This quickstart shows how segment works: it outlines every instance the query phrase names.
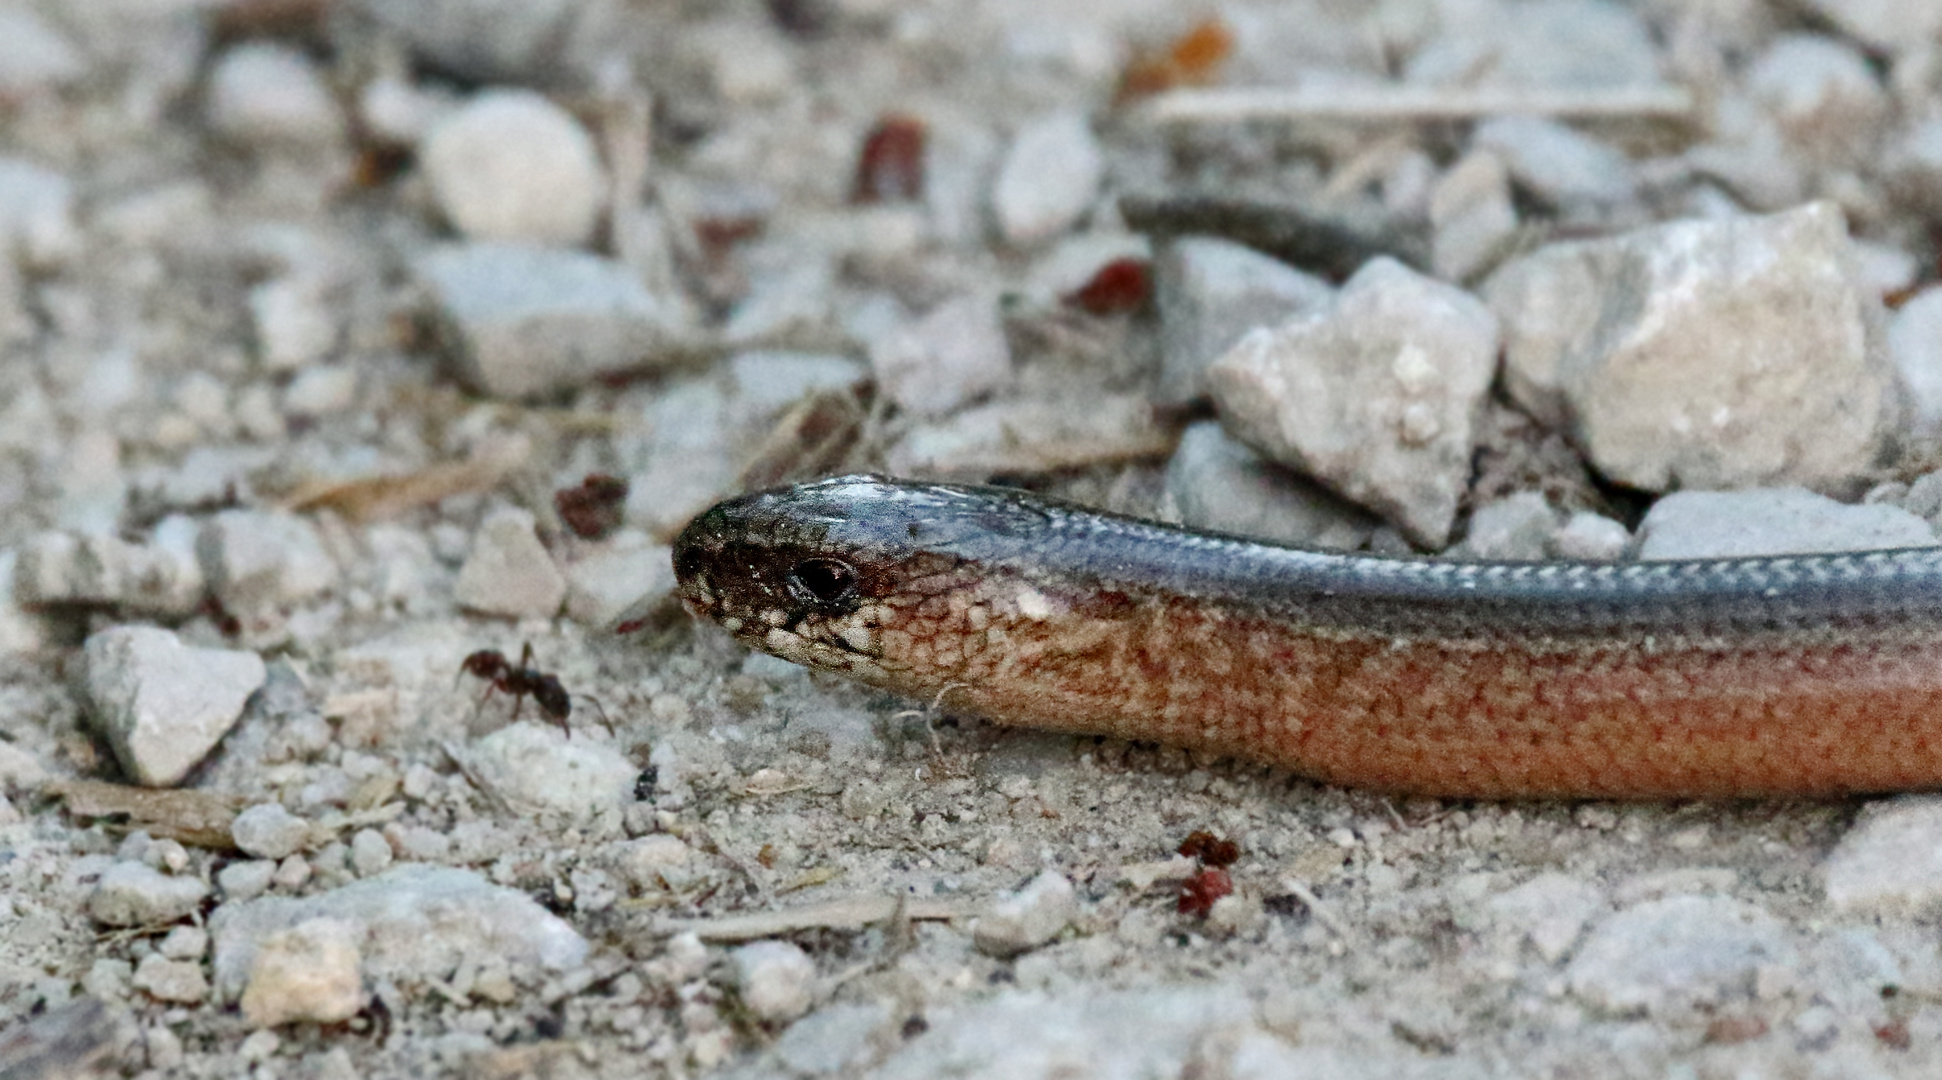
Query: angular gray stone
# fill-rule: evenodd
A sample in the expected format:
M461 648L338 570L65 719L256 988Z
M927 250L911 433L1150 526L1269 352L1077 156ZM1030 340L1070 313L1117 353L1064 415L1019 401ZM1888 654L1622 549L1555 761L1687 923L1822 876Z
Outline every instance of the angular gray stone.
M1822 490L1849 485L1870 468L1899 421L1881 301L1859 282L1842 212L1829 202L1770 216L1672 223L1608 239L1552 245L1501 268L1482 292L1504 323L1506 387L1517 402L1547 424L1564 429L1600 472L1620 483L1650 491L1795 483Z
M1463 540L1451 553L1465 558L1532 561L1546 558L1559 524L1559 514L1540 492L1523 491L1479 507L1473 513Z
M1433 230L1431 263L1438 277L1462 283L1487 270L1505 255L1517 234L1519 220L1512 198L1509 173L1501 159L1488 150L1473 150L1449 169L1437 183L1431 194L1429 213Z
M1206 369L1250 330L1278 325L1324 307L1335 292L1325 281L1243 245L1212 237L1184 236L1165 244L1154 264L1155 299L1160 321L1162 369L1154 395L1155 403L1170 407L1184 406L1206 395Z
M1933 546L1939 543L1930 525L1912 512L1887 504L1846 505L1800 488L1778 488L1731 492L1676 492L1657 501L1640 524L1638 558L1646 560L1755 556Z
M1824 167L1852 165L1870 158L1891 105L1866 56L1854 46L1825 35L1799 33L1779 36L1749 67L1744 77L1747 89L1772 116L1789 143L1811 163Z
M1089 208L1104 176L1105 157L1083 111L1063 110L1032 119L1018 129L1001 165L992 195L992 207L1001 237L1010 245L1025 246L1045 242L1070 229Z
M1539 199L1564 211L1625 203L1634 197L1636 181L1631 161L1619 150L1558 121L1532 116L1494 117L1476 126L1470 145L1490 151L1505 164L1513 180Z
M85 645L86 685L93 721L113 750L122 767L137 783L153 787L173 786L190 772L239 719L247 700L265 682L266 666L254 652L195 648L184 645L172 631L146 626L115 626L90 636Z
M602 548L580 556L564 569L568 585L566 612L569 617L589 627L604 627L617 620L623 612L636 605L652 606L672 593L675 582L669 546L649 543L636 532L631 543L621 536Z
M153 926L184 918L195 911L208 894L208 885L193 877L167 875L140 862L119 861L104 871L87 901L88 913L97 922L110 926Z
M512 618L550 618L558 612L567 592L566 580L537 536L535 515L521 508L504 506L494 509L481 523L471 551L467 556L454 587L454 600L471 611Z
M1011 377L1011 357L995 295L978 294L956 298L870 344L869 356L880 390L906 412L921 417L942 416L1003 386Z
M1378 522L1373 516L1286 467L1273 464L1225 433L1217 421L1202 421L1188 425L1167 467L1166 492L1182 523L1190 526L1301 546L1353 550L1366 543Z
M1210 385L1224 423L1237 437L1272 458L1302 470L1348 498L1381 514L1417 543L1435 548L1445 544L1470 473L1474 434L1496 365L1498 321L1470 294L1418 274L1392 259L1378 258L1357 272L1325 312L1248 335L1210 369Z
M485 243L447 247L417 261L417 273L432 293L437 312L450 337L453 358L460 376L473 387L498 397L526 398L579 386L606 372L666 363L682 330L672 306L657 301L623 263L586 254L509 244Z
M266 613L302 602L334 586L339 572L316 530L307 520L285 511L224 510L208 520L197 537L196 551L210 589L230 612L242 616Z

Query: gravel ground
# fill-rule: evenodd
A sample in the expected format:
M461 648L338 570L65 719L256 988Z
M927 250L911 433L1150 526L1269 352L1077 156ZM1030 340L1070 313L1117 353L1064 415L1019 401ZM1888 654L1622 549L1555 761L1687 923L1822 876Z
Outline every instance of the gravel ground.
M788 0L716 3L465 0L0 0L0 582L0 992L0 1077L218 1077L1919 1077L1942 1071L1942 800L1472 803L1385 797L1162 747L1004 730L749 655L669 602L668 538L711 500L745 487L850 470L1011 482L1108 507L1317 546L1510 558L1642 558L1935 544L1942 507L1942 288L1933 288L1942 200L1942 7L1918 0L1385 0L1375 3Z

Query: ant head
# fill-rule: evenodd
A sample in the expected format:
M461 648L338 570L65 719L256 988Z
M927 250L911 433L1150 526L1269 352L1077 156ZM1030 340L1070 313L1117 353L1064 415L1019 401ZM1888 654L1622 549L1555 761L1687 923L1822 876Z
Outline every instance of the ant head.
M498 651L489 649L476 651L468 655L462 663L462 671L483 679L494 679L508 670L510 666L504 655Z

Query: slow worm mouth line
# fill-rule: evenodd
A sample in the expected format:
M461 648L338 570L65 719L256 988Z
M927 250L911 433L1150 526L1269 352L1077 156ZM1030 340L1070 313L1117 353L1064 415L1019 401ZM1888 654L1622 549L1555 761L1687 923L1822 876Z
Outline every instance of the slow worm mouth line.
M688 609L736 626L780 617L791 656L926 700L952 686L951 703L1006 723L1172 743L1252 758L1336 783L1444 795L1633 797L1842 793L1942 786L1942 548L1645 563L1489 563L1307 551L1102 513L1013 490L850 476L729 499L697 518L675 543L677 573Z

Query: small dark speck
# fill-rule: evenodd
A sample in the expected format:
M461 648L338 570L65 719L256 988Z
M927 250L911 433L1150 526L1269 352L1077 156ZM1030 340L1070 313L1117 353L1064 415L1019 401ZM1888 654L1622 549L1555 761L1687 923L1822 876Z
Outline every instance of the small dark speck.
M636 801L652 801L658 781L658 766L649 765L639 773L633 787L633 796Z
M913 1014L904 1021L901 1030L901 1038L908 1040L929 1031L928 1021L921 1015Z

